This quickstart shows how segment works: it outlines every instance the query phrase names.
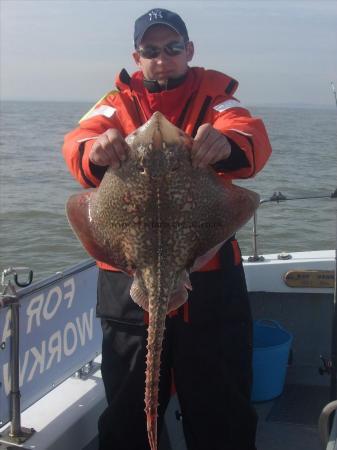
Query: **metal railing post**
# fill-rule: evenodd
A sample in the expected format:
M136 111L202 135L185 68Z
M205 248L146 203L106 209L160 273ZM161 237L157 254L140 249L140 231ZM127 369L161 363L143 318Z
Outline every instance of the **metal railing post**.
M11 346L10 350L11 366L11 390L10 394L11 410L11 418L12 418L9 436L14 437L21 435L21 417L20 410L21 412L20 397L21 397L19 383L19 305L17 301L10 306L11 310Z
M250 256L248 259L249 262L253 262L264 261L264 257L258 255L257 242L257 235L258 237L257 230L257 211L254 211L253 222L253 236L252 240L253 250L253 256Z
M9 307L11 312L10 332L10 407L11 423L9 429L5 430L0 438L0 442L22 444L36 431L31 428L23 428L21 425L21 397L19 379L19 344L20 340L19 331L19 310L20 306L15 287L11 281L5 282L5 277L9 275L14 275L15 283L19 286L26 286L30 284L32 280L32 272L29 271L29 278L27 282L21 284L18 280L18 272L29 270L26 268L9 268L2 272L1 283L3 290L0 294L0 307Z

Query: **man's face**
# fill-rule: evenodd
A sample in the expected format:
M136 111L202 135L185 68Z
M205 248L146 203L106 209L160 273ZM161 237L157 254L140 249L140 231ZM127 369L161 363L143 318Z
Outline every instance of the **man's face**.
M177 78L181 76L187 71L188 63L192 59L194 51L193 44L192 42L188 42L185 48L179 55L173 56L169 56L163 49L164 46L172 43L183 42L183 39L180 35L170 28L164 25L154 25L147 30L141 42L140 47L145 50L148 47L153 47L160 48L161 50L158 56L152 59L146 58L140 55L137 51L133 53L134 60L144 74L144 78L150 80L156 80L163 86L168 78Z

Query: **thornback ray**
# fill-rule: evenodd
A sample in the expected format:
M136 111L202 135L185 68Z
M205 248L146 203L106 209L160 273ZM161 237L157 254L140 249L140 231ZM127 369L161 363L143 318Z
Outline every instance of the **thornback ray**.
M145 410L149 441L151 450L157 450L157 418L160 357L167 313L183 304L188 298L187 289L191 289L188 273L200 268L209 261L223 244L227 240L250 219L259 204L259 197L256 193L229 183L223 184L212 168L192 168L191 153L192 139L172 124L160 113L155 112L149 121L125 138L129 146L128 159L117 169L108 168L98 189L72 196L67 203L67 214L74 231L89 254L100 261L113 265L134 278L130 293L134 301L149 312L145 392Z

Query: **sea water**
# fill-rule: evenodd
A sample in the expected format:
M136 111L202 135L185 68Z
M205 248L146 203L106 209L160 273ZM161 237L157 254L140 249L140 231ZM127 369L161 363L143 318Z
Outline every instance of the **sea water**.
M88 257L75 237L68 224L65 213L65 203L70 195L83 189L69 173L62 156L61 151L64 135L76 126L80 117L92 106L88 103L34 102L3 102L1 106L0 175L0 270L12 266L29 266L34 272L35 281L79 262ZM328 196L337 188L337 117L335 107L268 107L249 107L252 114L263 119L272 143L273 153L265 168L253 179L241 180L237 183L258 192L264 200L270 198L274 192L280 192L287 197ZM330 199L308 199L275 203L265 203L260 206L257 217L258 225L258 253L305 251L336 248L336 213L337 201ZM244 255L252 255L252 220L237 234Z

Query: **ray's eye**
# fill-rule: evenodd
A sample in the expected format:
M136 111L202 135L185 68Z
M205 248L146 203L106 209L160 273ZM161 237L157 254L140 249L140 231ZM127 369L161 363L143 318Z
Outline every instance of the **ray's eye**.
M143 165L139 164L137 165L137 169L139 172L144 174L145 173L145 169Z

